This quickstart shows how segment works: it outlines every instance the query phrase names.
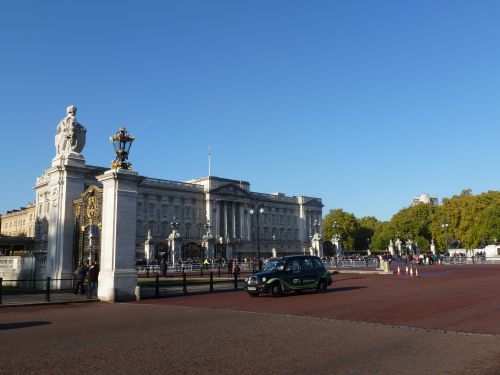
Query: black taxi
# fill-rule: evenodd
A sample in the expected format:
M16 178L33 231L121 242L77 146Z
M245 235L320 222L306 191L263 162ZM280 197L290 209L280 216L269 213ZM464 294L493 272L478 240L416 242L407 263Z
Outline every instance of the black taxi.
M332 278L331 273L327 271L319 257L307 255L291 255L278 258L271 258L266 264L263 270L253 275L245 280L245 290L252 296L257 296L260 294L268 294L273 297L277 297L287 292L293 292L300 293L304 290L312 289L318 291L325 291L332 282Z

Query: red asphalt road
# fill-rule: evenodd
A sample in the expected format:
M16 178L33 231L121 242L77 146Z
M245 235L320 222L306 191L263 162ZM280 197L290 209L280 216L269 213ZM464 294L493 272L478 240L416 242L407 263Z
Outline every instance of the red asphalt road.
M420 269L420 277L415 279L382 275L339 274L326 294L291 295L281 298L260 297L253 298L240 291L147 300L136 303L90 303L0 308L0 374L80 374L85 373L108 374L284 374L467 374L500 375L499 294L500 266L434 266ZM473 332L482 334L456 334L449 331ZM402 326L425 328L421 329L406 328Z
M140 303L241 311L276 314L296 315L341 320L356 321L439 330L500 335L500 265L491 265L437 266L419 267L419 277L388 275L339 274L334 276L334 282L325 293L306 293L302 295L289 294L280 298L273 298L266 296L255 298L249 296L244 291L145 300Z

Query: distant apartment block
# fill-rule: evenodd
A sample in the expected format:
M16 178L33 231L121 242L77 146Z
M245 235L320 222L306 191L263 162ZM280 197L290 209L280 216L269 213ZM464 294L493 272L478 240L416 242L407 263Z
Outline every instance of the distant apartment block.
M432 196L426 193L420 195L413 198L412 202L412 206L417 205L415 204L421 203L430 204L434 206L438 206L439 205L439 201L437 196Z

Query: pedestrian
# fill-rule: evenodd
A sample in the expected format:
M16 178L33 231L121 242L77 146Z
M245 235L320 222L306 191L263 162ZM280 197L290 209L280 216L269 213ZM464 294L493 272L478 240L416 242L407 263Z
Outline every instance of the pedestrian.
M161 276L166 278L167 276L167 264L166 260L162 258L161 260L160 267Z
M98 277L100 269L99 270L99 265L97 261L93 261L90 268L89 269L88 273L89 287L89 298L90 296L91 298L94 291L97 297L97 295Z
M238 276L240 272L240 268L237 261L236 260L235 258L233 261L233 263L232 272L235 277L239 277Z
M85 292L84 281L88 271L88 269L86 265L83 261L80 261L77 270L75 271L76 279L76 287L74 291L75 295L76 294L80 291L81 294L85 294Z

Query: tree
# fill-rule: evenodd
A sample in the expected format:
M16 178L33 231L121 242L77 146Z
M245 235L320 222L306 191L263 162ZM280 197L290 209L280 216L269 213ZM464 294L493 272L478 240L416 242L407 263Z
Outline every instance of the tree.
M343 248L347 250L355 250L355 243L356 233L359 228L358 222L353 214L346 212L341 209L333 209L323 218L323 231L325 238L332 239L334 234L336 234L341 236ZM338 226L337 233L334 233L334 223L337 222Z

